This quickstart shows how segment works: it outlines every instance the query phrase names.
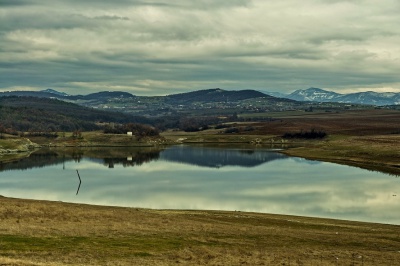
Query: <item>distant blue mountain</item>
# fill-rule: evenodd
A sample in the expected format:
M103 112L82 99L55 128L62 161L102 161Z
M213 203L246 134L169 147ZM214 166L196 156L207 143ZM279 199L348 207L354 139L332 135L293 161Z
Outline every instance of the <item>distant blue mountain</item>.
M263 93L264 93L271 96L278 98L287 98L288 94L286 94L279 92L274 91L274 92L267 91L263 91Z
M312 101L325 102L329 102L338 97L342 95L341 94L317 88L308 88L310 89L298 90L297 90L287 96L287 98L299 101Z
M41 90L41 92L54 94L58 96L70 96L66 93L57 91L53 89L49 88L45 90Z
M67 99L70 100L101 100L115 98L131 98L136 97L128 92L118 91L105 91L93 93L85 95L70 95L66 93L57 91L49 88L49 89L38 91L16 91L0 92L0 96L25 96L43 98L57 98L63 100Z
M255 90L244 90L230 91L217 88L194 91L183 93L157 97L156 101L161 101L170 105L181 104L189 104L201 102L237 102L252 99L261 98L265 101L269 101L271 104L276 103L283 105L293 103L294 101L319 102L332 102L356 104L361 104L378 106L391 105L400 105L400 93L389 92L381 93L371 91L345 94L342 94L318 88L313 88L297 90L289 94L285 94L278 92L262 92ZM49 89L38 91L16 91L0 92L0 97L5 96L26 96L44 98L57 98L61 100L76 101L106 102L110 100L117 100L135 98L141 98L127 92L119 91L105 91L93 93L85 95L71 95L48 88Z
M333 102L344 103L361 104L381 106L386 105L400 105L400 93L381 93L369 91L365 92L352 93L346 94L342 94L317 88L311 88L307 89L297 90L285 96L286 98L298 101L323 102Z

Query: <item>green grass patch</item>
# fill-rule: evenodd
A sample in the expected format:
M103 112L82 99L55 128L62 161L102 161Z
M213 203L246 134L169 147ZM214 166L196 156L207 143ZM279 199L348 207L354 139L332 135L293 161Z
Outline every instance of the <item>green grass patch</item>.
M66 250L70 249L71 250L75 249L81 245L87 242L87 238L79 237L61 237L63 238L55 237L31 237L27 236L7 235L2 235L0 238L0 254L3 254L3 252L11 251L20 252L45 251L53 250L54 251L61 249Z
M142 236L116 237L109 238L105 237L71 237L67 236L57 237L37 237L14 235L2 235L0 238L0 256L8 256L11 254L34 254L39 256L46 254L66 254L73 253L83 257L87 256L92 258L91 254L101 254L101 257L108 258L119 258L136 256L141 257L146 257L172 250L177 250L185 245L187 241L183 239L172 236L171 238L163 238L155 236L146 237Z
M19 146L20 145L13 140L5 139L0 139L0 148L7 149L17 149Z

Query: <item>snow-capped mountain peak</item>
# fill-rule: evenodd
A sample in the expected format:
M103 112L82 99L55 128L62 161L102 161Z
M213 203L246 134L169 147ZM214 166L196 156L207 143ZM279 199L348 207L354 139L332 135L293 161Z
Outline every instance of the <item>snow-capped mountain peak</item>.
M315 101L324 102L329 101L341 95L337 93L317 88L311 88L307 89L297 90L287 96L289 97L287 98L300 101Z
M287 98L299 101L326 102L331 102L352 103L356 104L379 105L396 105L400 103L400 93L390 92L385 92L381 93L372 91L352 93L348 94L342 94L317 88L310 88L308 89L297 90L286 96Z

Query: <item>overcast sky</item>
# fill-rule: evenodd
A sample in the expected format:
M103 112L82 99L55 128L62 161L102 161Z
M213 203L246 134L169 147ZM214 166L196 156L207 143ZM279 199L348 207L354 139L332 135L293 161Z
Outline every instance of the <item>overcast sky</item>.
M282 0L278 1L252 0L123 0L119 1L101 0L0 0L0 90L38 90L50 88L73 94L84 94L107 90L122 90L138 95L162 95L211 88L220 88L229 90L246 89L285 92L315 87L341 92L374 90L400 92L400 0L355 0L351 1L329 0Z

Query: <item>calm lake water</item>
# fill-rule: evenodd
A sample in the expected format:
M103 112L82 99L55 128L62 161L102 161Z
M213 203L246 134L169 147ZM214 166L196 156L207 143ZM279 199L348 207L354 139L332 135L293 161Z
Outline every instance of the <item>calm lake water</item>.
M343 219L394 224L400 224L400 179L394 176L336 164L313 161L285 156L272 150L248 148L215 148L196 146L173 146L161 150L153 148L130 149L122 148L72 150L42 150L18 162L0 165L0 196L105 205L165 209L192 209L248 211ZM80 185L78 177L77 169L82 181Z

